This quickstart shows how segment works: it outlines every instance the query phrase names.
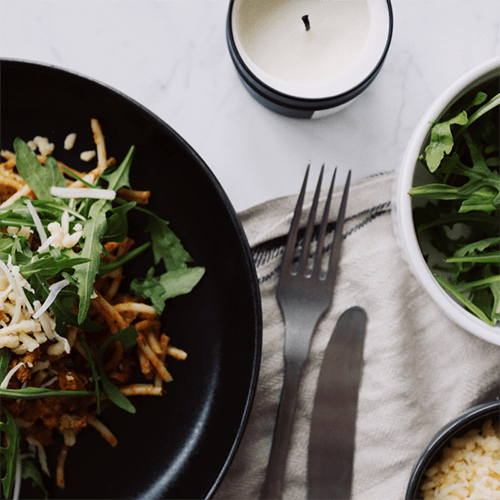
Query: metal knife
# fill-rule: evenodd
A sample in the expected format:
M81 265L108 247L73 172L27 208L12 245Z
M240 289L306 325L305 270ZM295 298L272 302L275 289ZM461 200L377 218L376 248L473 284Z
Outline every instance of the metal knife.
M320 371L311 422L308 463L308 499L346 500L350 498L352 485L356 419L359 389L363 368L363 351L367 318L366 312L361 307L352 307L343 313L339 319L327 346Z

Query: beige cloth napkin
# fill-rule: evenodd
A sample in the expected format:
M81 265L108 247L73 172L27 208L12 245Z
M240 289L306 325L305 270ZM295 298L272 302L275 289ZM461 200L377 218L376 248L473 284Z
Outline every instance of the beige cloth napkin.
M313 337L302 383L291 450L287 465L286 487L282 498L288 500L303 500L307 498L307 453L310 424L316 385L323 353L337 320L342 312L357 304L366 310L368 318L364 355L365 362L359 397L352 499L358 500L400 500L404 498L411 470L427 443L442 426L457 416L500 380L500 349L462 330L447 318L420 287L404 259L398 244L391 214L391 200L395 173L386 173L353 183L350 191L339 275L335 289L333 305L319 325ZM264 479L273 433L282 381L284 326L275 295L280 259L296 200L295 196L270 201L239 214L254 254L262 297L264 327L261 369L253 407L244 436L225 478L214 496L215 499L257 499ZM334 194L332 218L336 219L342 187L338 186Z

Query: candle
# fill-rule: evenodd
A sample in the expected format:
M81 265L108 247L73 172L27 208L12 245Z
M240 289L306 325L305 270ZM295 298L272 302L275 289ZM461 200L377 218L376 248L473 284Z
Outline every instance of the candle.
M371 83L380 70L389 46L392 34L392 12L390 0L231 0L229 8L227 23L227 36L229 51L240 77L247 89L256 99L267 107L282 114L298 117L315 117L335 111L355 98Z

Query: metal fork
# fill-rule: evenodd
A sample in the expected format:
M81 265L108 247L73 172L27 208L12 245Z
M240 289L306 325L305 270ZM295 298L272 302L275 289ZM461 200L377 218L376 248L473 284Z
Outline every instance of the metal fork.
M348 172L335 229L335 233L326 271L322 267L322 260L324 252L324 243L336 173L335 169L329 189L322 217L312 268L308 264L324 168L323 164L318 180L310 212L298 267L294 265L295 249L310 166L308 166L296 206L282 262L278 286L276 293L285 324L284 359L285 363L284 378L274 438L267 473L261 493L261 499L276 499L281 498L285 476L286 460L289 451L295 411L297 403L302 368L308 356L310 340L318 322L333 302L333 292L337 274L351 173Z

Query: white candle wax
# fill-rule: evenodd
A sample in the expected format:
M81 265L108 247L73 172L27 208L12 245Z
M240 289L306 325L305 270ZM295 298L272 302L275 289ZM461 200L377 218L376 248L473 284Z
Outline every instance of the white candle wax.
M233 34L236 47L244 63L257 78L270 87L289 95L306 98L323 98L341 94L350 90L362 82L376 67L386 47L389 30L389 18L386 0L235 0L232 15ZM302 18L307 14L310 26L308 30Z

